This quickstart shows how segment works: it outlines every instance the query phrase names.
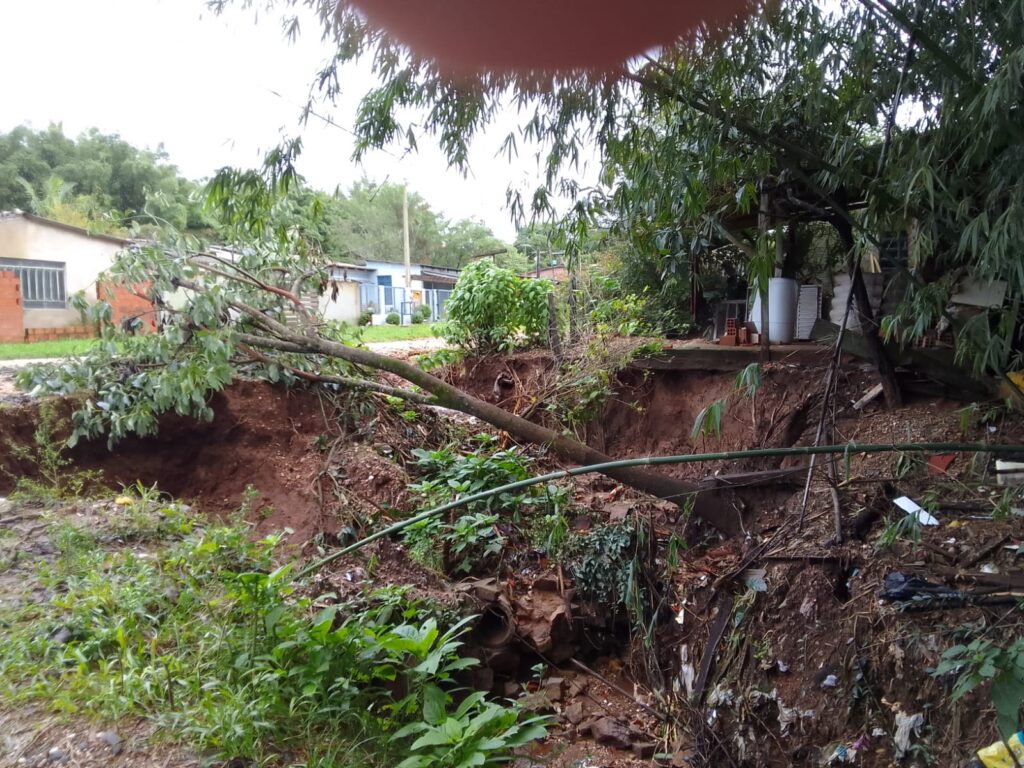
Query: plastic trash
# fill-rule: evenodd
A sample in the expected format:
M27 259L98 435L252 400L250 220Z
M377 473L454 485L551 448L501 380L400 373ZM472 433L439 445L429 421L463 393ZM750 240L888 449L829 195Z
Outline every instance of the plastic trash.
M902 496L893 500L894 504L905 511L910 515L915 517L917 521L920 525L933 526L939 525L939 520L933 516L916 502L906 496Z
M1024 765L1024 732L1018 732L1006 740L997 742L977 752L977 757L985 768L1016 768L1017 764Z
M742 577L746 586L755 592L764 593L768 591L768 587L766 581L766 569L762 568L758 569L753 568L745 570L742 574Z
M1024 462L996 459L996 467L997 483L1002 486L1015 486L1024 484Z
M920 712L910 715L900 710L895 717L895 731L893 739L897 757L902 758L909 750L911 737L919 734L921 728L924 723L924 717Z
M883 588L879 594L880 599L891 601L898 601L942 599L962 600L966 598L963 593L940 584L935 584L917 576L911 575L898 571L887 574L883 581Z

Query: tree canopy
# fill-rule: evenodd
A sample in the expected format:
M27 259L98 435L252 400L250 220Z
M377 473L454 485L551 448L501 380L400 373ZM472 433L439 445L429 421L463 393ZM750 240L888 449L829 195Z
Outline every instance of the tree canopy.
M1024 44L1024 0L940 1L923 5L913 0L847 0L828 10L813 0L756 4L755 12L723 29L701 31L610 73L485 73L456 80L399 47L345 4L314 0L325 33L337 42L337 54L315 77L314 97L334 98L339 92L339 68L358 58L369 60L379 82L363 97L354 126L357 156L375 147L433 137L457 169L466 167L469 143L487 127L501 104L518 104L524 119L518 131L507 136L502 149L512 153L523 139L541 144L547 183L528 200L510 192L512 215L551 216L551 195L558 191L576 201L562 225L566 255L571 261L577 241L598 225L624 233L641 259L656 259L663 289L688 290L692 265L728 242L722 224L755 208L764 183L784 194L799 188L804 203L827 212L854 239L855 255L897 227L910 229L910 290L900 312L882 322L889 336L907 343L921 338L943 315L957 278L1006 281L1009 295L1003 306L965 321L946 316L956 330L958 355L977 370L1002 371L1020 365L1018 326L1024 287L1022 264L1024 183L1020 114ZM584 191L566 175L593 144L604 160L600 188ZM764 250L767 244L740 231L748 247ZM275 5L288 16L298 0L278 0Z
M123 233L134 227L150 234L155 226L165 224L179 231L205 234L209 240L223 240L229 233L216 213L207 205L202 182L182 178L161 145L156 151L140 150L116 135L106 135L93 128L76 138L67 137L59 124L36 132L22 125L0 136L0 210L23 209L66 223L98 231ZM291 188L287 199L277 201L274 213L285 227L295 227L330 259L402 261L402 185L361 179L332 194L315 190L300 183ZM478 219L451 220L432 208L428 200L415 191L408 192L411 250L415 261L460 269L482 253L497 254L499 262L522 272L527 263Z
M324 220L320 233L322 246L325 251L343 258L389 261L401 261L403 252L402 237L402 185L388 182L376 184L364 179L354 183L348 191L322 197ZM462 268L480 254L498 252L505 258L514 260L515 252L493 234L482 221L475 219L450 220L434 210L423 196L410 190L408 197L410 236L410 249L415 261L443 267Z
M20 125L0 137L0 210L20 209L28 210L72 224L110 231L127 228L133 222L160 220L180 229L198 230L211 225L203 213L199 185L181 176L161 146L155 151L138 149L117 135L102 134L95 127L74 139L66 136L60 124L38 131Z

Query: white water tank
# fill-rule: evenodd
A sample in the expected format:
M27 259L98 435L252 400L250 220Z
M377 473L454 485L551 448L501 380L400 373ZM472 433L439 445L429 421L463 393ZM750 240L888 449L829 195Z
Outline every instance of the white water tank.
M789 343L793 341L795 332L797 302L799 289L797 281L789 278L770 278L768 287L769 299L768 337L771 343ZM754 298L750 318L759 332L761 332L761 313L759 292Z

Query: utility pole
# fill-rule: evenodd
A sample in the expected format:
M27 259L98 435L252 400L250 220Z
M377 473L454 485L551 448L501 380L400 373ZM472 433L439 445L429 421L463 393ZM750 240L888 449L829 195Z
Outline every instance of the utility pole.
M411 291L411 262L409 232L408 209L407 187L403 184L403 249L405 273L405 287L407 292ZM408 292L406 302L410 299Z

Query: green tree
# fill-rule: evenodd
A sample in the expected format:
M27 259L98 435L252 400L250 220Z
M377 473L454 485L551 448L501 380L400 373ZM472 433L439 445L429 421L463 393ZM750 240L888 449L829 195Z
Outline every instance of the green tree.
M111 230L119 221L121 226L152 224L153 220L165 221L180 229L204 229L212 223L203 212L199 185L180 176L161 146L156 151L140 150L116 135L105 135L94 128L75 139L66 136L58 123L38 132L21 125L0 136L0 210L26 208L75 225ZM62 196L59 200L52 195L59 189Z
M316 78L328 100L338 94L337 68L365 54L380 81L363 97L355 125L357 156L374 147L435 137L455 167L465 167L469 143L487 126L498 105L510 98L530 111L519 135L508 136L506 149L522 138L541 144L548 183L528 201L511 194L512 215L551 216L551 194L556 190L578 201L564 229L577 241L603 216L628 237L638 253L658 255L663 273L687 285L694 261L727 241L720 228L738 212L750 214L758 202L758 184L799 191L812 208L827 209L846 240L859 248L900 224L916 223L911 248L915 269L905 309L885 323L889 335L909 341L921 336L944 311L956 273L1008 283L1006 304L967 321L952 318L961 357L979 370L1000 371L1020 364L1018 326L1024 301L1024 272L1019 255L1024 245L1024 159L1019 122L1024 54L1024 0L939 1L923 5L913 0L847 1L829 12L812 0L762 4L749 18L720 31L704 31L611 74L481 74L474 80L454 79L377 33L350 6L315 0L339 53ZM595 143L605 162L601 188L585 191L561 177ZM767 242L740 231L741 253L751 276L764 273ZM902 101L916 117L895 123L890 119ZM852 216L851 203L863 200L867 207ZM274 3L287 14L296 0ZM750 255L763 254L751 270Z
M347 193L338 193L324 199L324 235L321 240L324 250L336 258L401 262L403 257L402 228L402 185L386 182L377 184L364 179L353 185ZM408 191L408 199L411 258L416 262L460 269L479 254L510 250L507 245L494 236L490 229L480 221L467 219L451 222L433 209L425 198L413 191Z

